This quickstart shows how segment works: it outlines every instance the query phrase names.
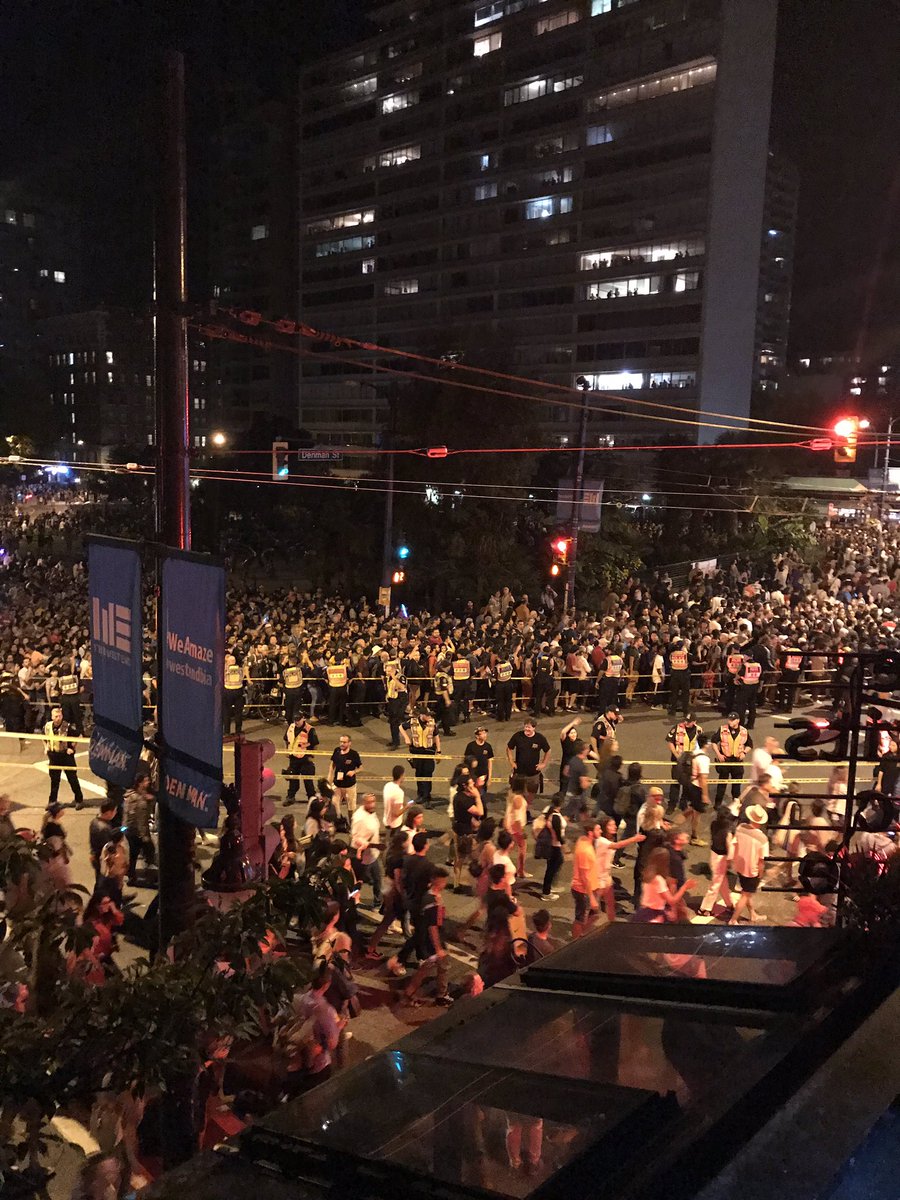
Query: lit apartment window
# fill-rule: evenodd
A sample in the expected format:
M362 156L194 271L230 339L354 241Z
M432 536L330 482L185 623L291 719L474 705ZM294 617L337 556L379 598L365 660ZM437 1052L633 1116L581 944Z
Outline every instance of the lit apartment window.
M67 356L68 365L74 365L75 359L74 352L70 352Z
M617 266L675 260L703 256L705 249L705 243L702 236L671 241L661 241L648 244L604 250L580 255L580 270L592 270Z
M537 21L535 27L535 35L541 35L578 22L581 18L581 13L574 9L570 9L550 15Z
M16 224L16 215L15 211L9 210L5 210L5 223L10 224Z
M587 127L586 136L586 145L591 146L609 143L614 140L614 133L612 127L606 124Z
M488 4L476 9L474 16L474 26L477 28L502 18L504 14L504 6L502 0L496 0L496 2Z
M346 228L353 228L363 224L372 223L375 217L374 209L367 209L341 213L330 217L320 218L306 224L306 233L310 234L333 231Z
M713 61L706 61L680 70L663 73L600 93L589 102L589 108L594 111L606 108L624 107L638 102L714 83L718 65Z
M107 350L105 353L105 359L107 364L112 365L114 362L114 355L112 351Z
M384 295L389 296L406 295L418 293L419 289L418 279L407 279L395 280L385 285L384 290Z
M696 290L700 285L700 275L698 271L682 271L675 275L674 289L676 293L692 290Z
M49 278L49 269L40 269L39 273L39 277L44 278Z
M566 166L547 172L540 177L541 182L551 186L570 183L573 178L573 170L571 166Z
M644 378L642 373L624 370L613 372L607 372L596 374L589 374L584 377L589 383L591 390L604 391L609 390L616 391L638 389L644 387Z
M364 259L361 263L361 270L362 274L370 274L375 272L376 266L375 259Z
M394 73L394 78L397 82L404 83L409 82L414 79L421 77L423 68L422 62L418 61L398 67Z
M268 239L269 233L269 228L267 224L260 224L252 227L251 232L251 240L256 241Z
M583 75L573 75L553 78L549 79L543 78L535 80L509 88L504 90L504 105L508 106L536 99L549 93L559 93L574 87L580 86L583 82Z
M550 218L555 215L568 213L572 211L572 198L568 196L557 197L553 196L544 196L527 201L525 205L525 219L529 220Z
M480 155L480 169L484 171L496 166L496 157L494 154L487 153Z
M344 86L341 90L342 97L346 100L360 100L374 94L377 89L377 76L370 76L352 81Z
M498 31L475 39L473 46L473 52L475 57L481 57L501 48L502 42L502 32Z
M613 0L592 0L591 7L591 16L603 15L612 11L613 5Z
M374 247L375 235L362 235L316 244L316 258L336 254L353 252Z
M691 388L696 386L696 376L694 372L650 372L647 379L647 386L654 388Z
M421 145L411 145L382 152L378 157L378 166L387 167L402 165L408 162L420 159L421 155Z
M386 97L382 100L381 107L382 114L385 115L411 107L418 103L419 99L419 91L407 91L409 92L399 93Z
M54 282L59 283L65 283L66 279L66 275L64 271L55 270L53 274Z
M474 200L479 201L497 197L497 184L494 182L481 184L476 185L474 189Z
M110 371L111 372L107 372L107 384L113 384L114 380L114 373Z

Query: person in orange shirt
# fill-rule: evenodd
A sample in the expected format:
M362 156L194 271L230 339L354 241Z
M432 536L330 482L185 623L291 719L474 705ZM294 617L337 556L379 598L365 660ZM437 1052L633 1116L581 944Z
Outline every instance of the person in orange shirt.
M595 847L595 843L601 835L600 823L594 823L576 842L573 863L573 875L571 887L575 908L572 930L573 938L582 936L596 917L599 910L598 892L600 883L599 870Z

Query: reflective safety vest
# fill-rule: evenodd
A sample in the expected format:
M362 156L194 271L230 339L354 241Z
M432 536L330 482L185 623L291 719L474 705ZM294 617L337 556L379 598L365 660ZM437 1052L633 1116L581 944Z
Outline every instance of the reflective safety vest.
M754 685L759 683L762 673L762 668L761 664L754 660L747 660L744 664L741 678L743 683L747 685Z
M727 656L726 661L726 668L729 673L733 675L737 675L744 661L744 656L737 653L732 653Z
M295 690L301 688L303 681L303 674L301 669L296 666L289 666L284 668L283 677L284 685L286 689Z
M326 674L329 685L333 688L338 688L346 686L348 677L347 674L347 668L345 664L332 664L327 667Z
M720 727L720 745L722 753L726 758L737 758L745 750L748 740L748 732L742 725L737 732L733 732L726 723Z
M78 693L79 689L79 682L76 676L72 675L65 675L60 678L60 690L62 695L73 695Z
M801 653L796 648L792 648L786 652L783 669L788 672L798 672L801 670L803 658Z
M387 676L386 693L387 699L391 700L396 699L399 695L407 693L407 682L405 676L399 674Z
M503 683L510 681L512 677L513 669L512 664L508 662L497 663L496 672L497 681Z
M418 749L432 749L434 746L434 742L436 730L435 722L431 719L423 726L417 719L410 723L410 734L412 747Z
M455 680L462 681L467 681L470 677L470 662L466 659L457 659L452 663L453 676Z
M617 678L621 677L623 666L623 660L621 656L617 655L611 655L607 658L605 674L607 678Z
M697 740L701 731L700 727L695 725L693 735L689 735L685 726L682 722L675 727L674 740L674 748L677 755L687 752L693 753L697 747Z
M440 671L435 676L435 687L438 692L444 692L449 696L453 694L453 682L449 675L444 671Z
M224 676L224 685L226 690L240 690L243 686L243 674L239 665L225 665Z
M293 724L288 731L288 743L289 753L293 756L303 756L308 750L309 732L306 728L295 732L296 728Z
M64 720L58 728L54 727L52 720L46 723L44 727L44 733L46 740L46 747L49 753L56 753L65 751L69 748L68 741L68 734L69 726Z
M670 666L673 671L684 670L688 669L688 655L686 651L682 650L672 651L670 658Z

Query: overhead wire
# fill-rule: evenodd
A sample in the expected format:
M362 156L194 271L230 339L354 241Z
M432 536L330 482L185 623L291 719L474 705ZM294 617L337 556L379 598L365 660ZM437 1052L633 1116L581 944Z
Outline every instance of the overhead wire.
M472 365L461 361L449 363L444 359L316 329L291 319L270 319L257 312L217 306L216 311L227 315L245 325L254 326L265 324L281 334L296 335L313 340L328 342L338 347L342 346L391 355L436 366L443 370L470 372L515 383L531 385L543 389L578 395L580 390L565 385L533 379L529 377ZM714 410L705 410L706 415L724 418L735 423L725 428L740 429L746 427L747 422L775 429L822 433L827 432L825 428L752 417L745 418ZM697 411L686 407L598 390L592 394L620 403L637 404L662 410L691 414Z

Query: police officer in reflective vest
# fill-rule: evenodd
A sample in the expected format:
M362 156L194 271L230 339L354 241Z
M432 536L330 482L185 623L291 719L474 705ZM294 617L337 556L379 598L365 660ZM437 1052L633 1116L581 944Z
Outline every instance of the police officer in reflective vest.
M496 705L496 718L498 722L505 722L511 720L513 695L514 688L512 680L514 671L513 666L504 652L499 659L494 668L494 694Z
M617 707L619 700L619 691L622 683L624 664L620 646L617 644L612 646L606 658L603 673L599 681L599 707L601 713L612 707Z
M343 656L334 656L326 669L326 677L328 685L328 722L333 725L346 724L348 673L347 662Z
M296 657L292 657L283 668L282 673L283 701L284 705L284 718L288 723L292 722L301 705L300 697L303 684L303 672L297 661Z
M77 776L74 744L66 736L73 736L63 717L62 707L54 707L51 711L51 720L46 723L43 729L49 767L50 783L48 807L56 802L59 790L61 775L65 775L73 794L75 808L80 810L83 806L83 793Z
M442 659L435 674L433 683L437 706L436 711L436 718L440 722L442 730L445 736L451 736L454 732L452 726L454 707L454 685L453 680L447 669L448 664L446 660Z
M710 740L714 750L717 774L719 779L715 799L717 809L724 801L729 779L732 780L731 787L732 798L737 798L741 791L741 781L743 777L743 763L747 753L753 749L753 743L746 728L742 725L736 712L731 712Z
M683 642L675 641L669 656L670 681L669 704L669 716L675 716L679 709L687 717L690 707L690 671L689 656Z
M452 674L455 700L458 719L464 723L468 723L470 716L470 703L472 687L471 682L471 665L468 658L461 654L454 659L452 666Z
M732 712L736 705L736 693L738 676L744 661L743 646L737 643L733 643L726 648L725 661L722 683L722 694L720 698L720 711L724 714Z
M670 788L668 811L672 812L680 804L682 787L687 780L679 769L679 761L684 754L694 754L697 749L699 736L704 730L696 723L693 713L688 712L683 721L675 725L668 733L666 738L672 760L671 777L673 782Z
M315 769L314 760L308 753L318 748L319 739L315 730L310 727L305 717L301 714L288 726L283 741L289 752L288 767L284 773L292 777L289 781L285 805L293 804L301 782L296 776L302 776L307 797L310 801L315 795Z
M245 695L245 684L243 671L236 658L233 654L226 654L224 672L224 690L223 719L224 733L227 737L231 732L231 727L233 722L235 735L241 735Z
M60 681L60 701L64 719L73 731L79 734L83 733L83 716L80 698L80 683L77 675L71 673L61 676Z
M735 709L739 715L740 722L750 731L754 728L759 687L762 676L762 664L754 658L746 657L743 662L738 674L735 701Z
M435 770L435 755L440 753L440 739L434 719L426 708L423 708L400 728L404 742L411 748L410 762L414 769L416 779L417 797L420 803L426 804L431 800L432 786L431 780Z
M403 673L400 660L389 660L385 665L385 690L387 713L390 732L389 750L399 749L401 726L405 718L409 697L406 677Z
M776 710L790 714L793 710L795 700L803 666L803 653L799 647L793 645L783 650L781 658L781 667L778 685L776 693Z

